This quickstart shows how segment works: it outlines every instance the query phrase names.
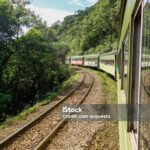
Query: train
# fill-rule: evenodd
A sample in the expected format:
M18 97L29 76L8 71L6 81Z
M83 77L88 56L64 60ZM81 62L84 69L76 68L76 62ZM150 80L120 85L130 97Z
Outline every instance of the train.
M93 67L101 70L109 74L115 78L117 83L118 107L123 105L125 109L123 112L127 118L124 120L119 120L119 140L120 150L150 150L150 118L150 101L150 0L121 0L120 19L120 26L118 44L118 49L110 52L98 54L84 55L67 57L66 64L68 64ZM120 115L122 110L118 109L118 112Z
M94 68L99 69L107 73L112 76L112 77L116 79L117 78L116 74L117 70L116 65L117 67L117 50L116 52L115 50L110 52L98 54L87 55L71 56L66 58L66 64L76 65L81 66L90 67Z
M84 55L68 56L66 59L66 64L88 67L95 68L100 70L108 74L113 77L113 78L117 80L117 70L119 65L117 61L118 61L117 56L118 58L118 54L117 50L113 50L115 51L112 51L105 53L98 54ZM150 55L145 55L141 58L143 59L142 68L149 67L150 69ZM127 61L124 61L124 64L126 64L124 68L124 74L127 74ZM126 60L128 56L126 52L125 55Z

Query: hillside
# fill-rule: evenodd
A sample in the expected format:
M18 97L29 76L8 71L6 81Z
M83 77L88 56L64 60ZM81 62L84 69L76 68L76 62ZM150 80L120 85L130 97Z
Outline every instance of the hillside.
M116 49L117 45L119 17L119 9L120 1L118 0L101 0L93 6L89 8L86 8L86 10L82 11L81 10L77 11L75 15L67 16L64 20L62 24L58 23L54 24L52 28L54 29L56 33L59 38L59 41L69 46L70 48L70 54L72 55L79 54L94 53L98 53L104 51L109 51L113 49Z

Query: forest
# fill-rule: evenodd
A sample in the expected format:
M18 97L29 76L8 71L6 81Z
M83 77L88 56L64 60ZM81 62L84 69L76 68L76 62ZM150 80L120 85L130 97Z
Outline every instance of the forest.
M47 26L45 22L44 22L37 16L33 12L26 8L26 5L30 5L28 1L15 0L11 2L7 0L0 0L0 121L4 120L7 116L16 114L22 110L34 104L39 101L45 96L58 88L62 82L66 79L69 74L68 70L64 64L65 56L69 50L68 46L60 44L55 34L52 29ZM29 29L27 33L23 35L23 30L28 29Z
M65 44L69 46L70 50L69 54L71 55L75 55L105 52L118 49L117 48L117 42L119 30L119 20L120 4L120 0L99 0L94 6L87 8L83 11L84 10L79 10L73 15L67 16L62 23L58 22L55 23L52 28L54 29L58 37L60 42Z
M32 11L25 6L30 5L30 1L26 0L0 0L0 121L4 121L8 116L15 115L25 109L35 104L54 91L58 90L63 81L67 79L70 75L69 69L65 64L65 59L66 55L78 55L90 53L99 53L113 50L117 48L117 43L119 23L119 8L120 0L101 0L93 6L85 9L86 10L78 10L75 14L66 17L63 22L56 22L50 27L38 16Z

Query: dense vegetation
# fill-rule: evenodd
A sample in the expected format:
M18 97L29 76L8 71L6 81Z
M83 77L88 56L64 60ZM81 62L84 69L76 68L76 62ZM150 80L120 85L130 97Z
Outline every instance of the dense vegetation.
M120 1L118 0L98 0L100 1L93 6L89 8L88 8L84 11L77 11L75 15L67 16L62 24L56 23L53 27L59 37L60 42L67 44L70 48L71 49L70 54L72 55L79 54L94 53L98 53L104 51L110 51L117 48L117 42L119 25L119 11Z
M55 90L57 90L60 85L66 78L68 74L68 71L64 65L64 59L69 49L66 45L59 44L58 40L55 34L52 29L48 28L45 22L44 22L31 11L25 8L30 3L27 1L13 0L12 2L5 0L0 0L0 121L1 121L11 114L12 115L17 113L25 108L34 104L38 101L42 99L45 95L50 94ZM31 29L25 34L22 32L27 29L27 28Z
M52 27L48 27L45 22L44 22L30 10L25 6L29 4L28 0L8 0L0 0L0 121L4 120L7 116L16 114L25 108L34 104L45 96L50 95L60 87L61 83L67 78L69 73L67 68L64 65L65 57L68 53L72 55L78 54L95 53L99 53L105 51L110 51L116 48L117 44L119 15L119 0L101 0L93 6L83 11L79 10L73 15L66 17L62 23L58 22L54 23ZM28 29L25 35L23 31Z

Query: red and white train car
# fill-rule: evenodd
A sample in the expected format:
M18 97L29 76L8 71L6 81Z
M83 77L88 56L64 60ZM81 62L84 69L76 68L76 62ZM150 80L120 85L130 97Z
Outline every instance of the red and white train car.
M71 64L74 65L82 65L83 67L84 63L84 57L82 56L74 56L72 57L71 58Z

